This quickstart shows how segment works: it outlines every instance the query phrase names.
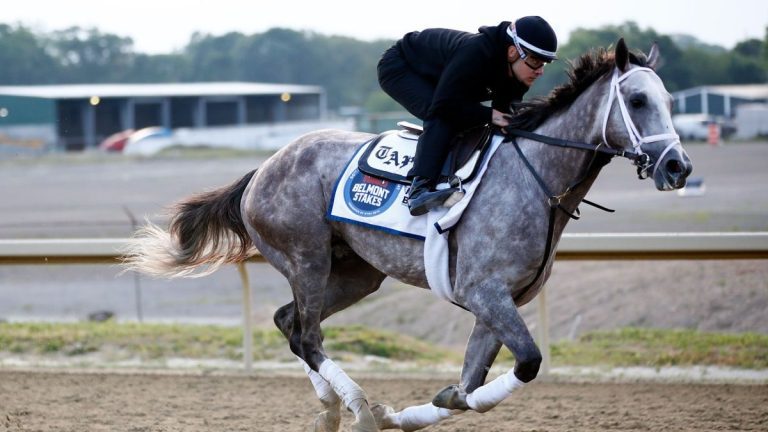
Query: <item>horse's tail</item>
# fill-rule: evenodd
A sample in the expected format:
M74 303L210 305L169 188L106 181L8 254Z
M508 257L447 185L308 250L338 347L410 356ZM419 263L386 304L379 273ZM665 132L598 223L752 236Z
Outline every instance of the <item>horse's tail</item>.
M238 181L224 187L195 195L176 204L172 209L168 232L151 223L138 230L124 251L123 262L126 269L137 271L153 276L169 278L180 277L200 277L214 272L223 264L243 261L251 255L253 246L243 222L240 207L241 200L245 190L256 170L253 170Z

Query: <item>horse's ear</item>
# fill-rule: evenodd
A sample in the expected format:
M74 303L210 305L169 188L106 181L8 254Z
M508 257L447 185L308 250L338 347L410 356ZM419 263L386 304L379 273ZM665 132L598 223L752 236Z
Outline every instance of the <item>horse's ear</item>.
M657 42L654 42L650 50L648 55L647 66L652 69L656 70L657 66L659 65L660 55L659 47Z
M616 65L622 73L626 71L629 61L629 53L627 47L623 38L620 38L617 43L614 56Z

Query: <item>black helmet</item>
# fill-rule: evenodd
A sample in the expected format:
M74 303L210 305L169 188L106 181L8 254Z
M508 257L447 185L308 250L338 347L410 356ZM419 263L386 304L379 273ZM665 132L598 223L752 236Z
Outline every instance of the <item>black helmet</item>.
M545 60L551 61L557 59L556 53L557 47L557 38L555 33L551 26L542 18L538 16L527 16L521 18L516 21L507 28L507 34L511 39L521 56L525 59L526 55L525 50Z

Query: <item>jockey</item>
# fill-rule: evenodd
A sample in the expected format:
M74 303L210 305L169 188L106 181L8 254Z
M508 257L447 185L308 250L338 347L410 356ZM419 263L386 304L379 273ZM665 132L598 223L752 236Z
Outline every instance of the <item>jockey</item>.
M424 131L418 142L414 166L408 176L413 178L409 196L409 210L413 216L421 215L441 205L455 192L455 188L435 190L435 185L454 135L462 130L490 123L502 127L507 126L512 102L519 102L537 78L542 75L544 66L556 59L557 39L554 31L545 20L537 16L526 16L512 23L504 22L494 27L482 27L474 34L455 30L434 28L408 33L384 53L378 64L378 79L383 90L413 115L423 121ZM491 106L481 104L490 100Z

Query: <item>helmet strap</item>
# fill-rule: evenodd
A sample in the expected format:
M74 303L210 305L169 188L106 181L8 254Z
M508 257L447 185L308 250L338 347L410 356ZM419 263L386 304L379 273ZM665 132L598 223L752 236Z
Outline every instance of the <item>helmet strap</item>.
M556 53L548 51L541 49L526 41L518 36L515 28L511 25L506 28L507 35L511 37L516 48L520 54L521 58L523 59L527 58L527 54L525 52L522 48L523 45L532 52L540 55L546 58L551 58L555 57Z

